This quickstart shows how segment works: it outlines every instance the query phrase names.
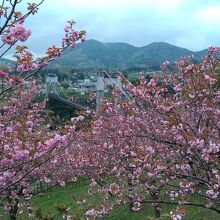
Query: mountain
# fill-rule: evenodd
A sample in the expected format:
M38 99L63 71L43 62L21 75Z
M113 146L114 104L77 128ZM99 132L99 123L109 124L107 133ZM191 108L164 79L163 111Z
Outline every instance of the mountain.
M3 58L0 58L0 66L7 66L12 64L14 62L12 60Z
M187 49L175 46L171 44L164 42L155 42L143 47L138 47L125 43L105 43L95 40L88 40L85 42L76 44L75 48L71 50L69 49L64 53L62 57L50 63L47 68L70 69L76 69L80 70L91 69L101 69L105 68L122 69L122 68L127 69L140 70L144 69L151 70L159 70L162 62L167 61L173 63L178 60L189 55L194 55L194 62L199 61L207 52L207 50L193 52ZM0 61L0 65L7 65L13 61L7 59L1 58Z
M132 54L130 54L129 58L129 62L131 62L132 66L139 65L144 65L146 68L146 65L153 66L160 66L164 61L168 61L172 63L184 57L186 58L187 56L192 55L194 56L194 59L199 60L206 54L207 50L197 51L199 52L194 52L184 48L178 47L168 43L164 42L155 42L146 46L140 47L136 47L136 51Z
M62 68L64 67L70 69L70 68L77 69L92 69L115 68L119 69L126 68L124 69L138 68L159 69L161 63L167 60L172 63L180 59L184 56L187 56L193 54L195 60L200 60L204 54L205 54L206 50L195 52L179 47L173 45L165 42L158 42L152 43L146 46L140 47L136 47L132 45L125 43L106 43L100 42L96 40L88 40L83 43L78 43L73 50L67 50L65 54L59 59L49 65L49 68Z
M85 42L77 44L73 50L69 50L59 59L52 63L49 67L53 66L54 67L64 66L67 68L85 69L90 68L105 68L114 67L118 68L122 67L123 63L127 64L127 60L131 54L132 54L138 49L131 45L124 43L104 43L94 40L89 40Z

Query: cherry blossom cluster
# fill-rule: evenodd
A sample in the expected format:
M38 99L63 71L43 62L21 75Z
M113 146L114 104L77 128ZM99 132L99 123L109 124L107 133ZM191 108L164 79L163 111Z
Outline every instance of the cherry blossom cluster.
M155 211L156 218L162 214L161 203L172 204L182 207L170 213L171 219L182 219L184 215L182 208L186 205L192 205L210 209L220 213L219 204L220 187L219 180L220 172L219 165L220 140L219 133L220 129L219 88L217 84L217 69L220 64L216 57L217 49L211 48L200 64L193 64L189 61L178 61L179 73L165 74L161 76L153 76L148 82L144 77L140 77L139 84L135 85L128 83L124 85L124 89L129 99L118 99L120 92L114 91L112 100L103 101L99 111L92 113L90 122L85 121L85 127L79 132L78 141L74 143L75 149L69 149L70 160L75 168L85 170L77 175L85 175L91 178L91 188L90 193L94 190L102 195L106 209L110 211L109 207L120 204L128 204L132 211L140 211L142 203L150 203ZM102 210L102 205L100 209L96 207L89 210L87 214L96 215ZM197 204L192 197L200 198Z
M16 57L18 65L17 66L16 70L20 73L25 73L23 74L36 70L38 68L37 64L33 62L33 56L31 52L30 53L26 46L17 46L16 48L16 52L14 56L15 57Z
M58 168L52 159L59 155L58 152L63 150L66 146L68 141L68 137L57 132L49 132L49 124L46 123L46 116L47 114L44 109L45 103L31 103L38 90L38 87L35 82L30 82L29 86L24 89L24 85L17 88L12 96L5 99L0 117L1 124L0 141L0 148L1 152L0 161L0 194L2 198L5 198L5 207L8 211L12 210L15 204L19 207L18 211L22 211L25 206L29 209L32 214L29 202L31 198L32 187L31 184L40 181L55 184L62 181L55 178L50 174L51 170L49 168L57 170ZM22 197L25 198L25 204L18 199ZM52 160L52 166L49 165Z
M64 28L65 33L65 37L62 40L62 48L64 48L70 46L72 48L74 48L75 44L78 40L85 41L85 37L86 33L85 31L75 31L73 28L73 27L75 23L75 21L71 20L69 21L68 22L68 26L67 24Z
M28 5L27 9L28 9L31 14L33 15L37 13L39 9L37 4L35 3L27 3Z
M67 156L69 143L74 141L70 139L76 136L73 121L70 123L72 128L68 127L68 133L61 129L53 131L50 127L50 119L48 113L45 109L45 102L37 103L33 102L33 99L36 95L39 89L35 81L31 81L31 76L56 58L60 57L65 48L58 48L53 46L48 49L44 57L36 59L26 46L16 46L16 50L15 54L16 62L9 66L0 66L1 89L0 96L1 101L0 122L0 196L4 207L11 219L16 219L19 214L23 213L25 209L29 216L34 218L34 212L32 208L30 200L33 193L33 186L41 182L45 183L52 186L56 184L64 186L66 181L70 179L75 181L78 176L82 175L79 170L75 169L70 170L73 161ZM0 8L1 25L0 32L2 43L1 48L5 49L1 56L2 58L18 41L23 42L27 40L31 34L31 30L25 28L24 23L28 16L36 14L39 6L43 0L38 3L29 3L27 8L28 12L24 13L16 10L18 5L23 1L5 1ZM80 32L75 38L71 37L72 41L76 41L82 38L83 34ZM70 215L65 217L69 219Z
M4 34L1 37L3 43L11 45L15 44L18 40L19 41L23 42L27 40L31 34L31 30L30 29L26 29L23 25L18 23L10 29L6 30Z

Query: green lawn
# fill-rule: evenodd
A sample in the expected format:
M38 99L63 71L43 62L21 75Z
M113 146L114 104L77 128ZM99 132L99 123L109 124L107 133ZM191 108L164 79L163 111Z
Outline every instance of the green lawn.
M53 220L58 220L62 219L62 215L59 214L56 207L58 204L61 208L63 206L70 207L70 213L74 216L74 220L83 220L85 219L84 215L85 211L96 206L99 202L101 198L97 195L88 195L87 191L88 187L88 181L81 181L75 184L69 184L64 187L57 187L50 190L40 195L33 196L32 201L33 206L35 210L40 209L44 215L54 215ZM142 211L135 213L130 211L127 206L119 206L106 216L100 219L107 220L146 220L151 218L149 217L154 217L154 213L151 206L146 204L142 206ZM188 220L216 220L220 219L220 215L217 215L215 212L200 208L191 207L187 207L187 216L183 219ZM167 216L171 209L175 208L174 206L164 205L161 210L163 210L161 219L164 220L170 219ZM86 203L82 206L77 205L77 201L81 199L85 199ZM24 215L17 218L20 220L24 220L29 219ZM9 219L6 216L5 219Z

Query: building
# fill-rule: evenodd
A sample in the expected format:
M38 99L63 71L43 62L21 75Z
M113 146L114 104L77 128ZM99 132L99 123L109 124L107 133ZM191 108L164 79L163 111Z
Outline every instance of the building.
M75 89L76 92L85 92L92 91L96 91L96 87L95 83L90 81L90 79L87 79L83 80L79 80L76 88Z
M45 79L46 84L58 84L58 76L55 74L47 74L46 77L46 81Z

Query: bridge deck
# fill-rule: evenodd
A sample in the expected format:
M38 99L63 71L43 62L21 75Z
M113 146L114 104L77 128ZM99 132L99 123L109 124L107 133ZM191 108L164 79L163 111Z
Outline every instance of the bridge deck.
M53 100L57 101L62 102L62 103L77 109L81 111L85 111L86 109L85 107L75 102L65 99L54 93L49 93L48 98L50 99L48 100Z

